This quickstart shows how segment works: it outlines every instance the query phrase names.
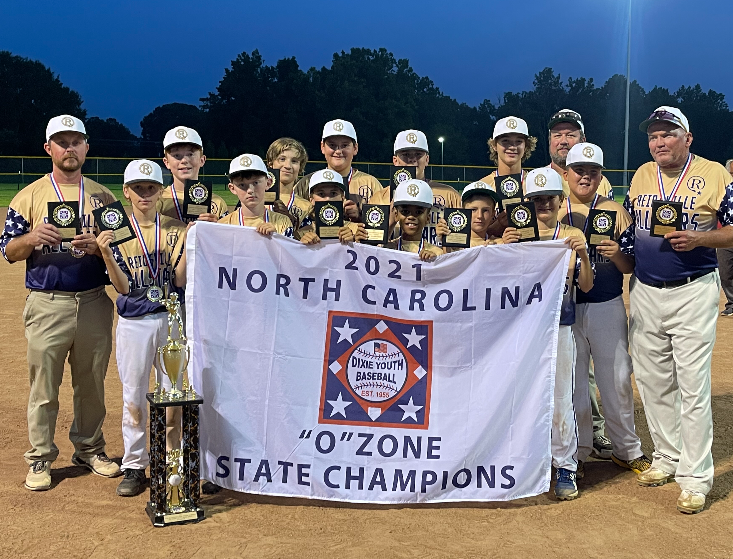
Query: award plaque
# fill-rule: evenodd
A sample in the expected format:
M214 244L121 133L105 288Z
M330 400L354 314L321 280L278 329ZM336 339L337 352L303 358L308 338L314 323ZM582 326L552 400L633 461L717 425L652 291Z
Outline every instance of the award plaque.
M389 227L390 205L366 205L363 209L363 219L367 235L367 239L361 242L366 244L375 245L385 244L388 240Z
M466 248L470 247L472 210L448 208L444 208L444 213L445 219L448 227L451 233L443 237L442 246L456 248Z
M405 181L417 178L416 175L417 166L390 166L390 199L391 199L395 189L399 184Z
M265 204L272 204L279 199L280 179L280 169L273 169L268 167L268 179L273 184L265 190L264 199Z
M516 204L522 201L523 194L522 187L522 173L495 177L495 184L496 190L500 197L499 206L499 212L504 211L508 204Z
M199 451L199 406L204 401L194 390L191 384L183 380L181 391L178 387L179 381L187 367L190 356L186 339L182 333L182 322L177 294L173 292L170 297L162 300L168 312L168 342L158 349L159 366L170 380L171 388L167 393L157 378L154 392L146 394L150 407L150 499L145 509L154 526L159 527L177 524L196 522L204 519L204 511L199 505L200 496L199 475L200 458ZM182 408L182 447L166 451L166 407L178 406ZM174 326L178 331L178 337L172 338Z
M108 205L93 210L94 221L98 226L101 231L111 230L114 234L114 241L110 243L110 247L114 247L131 239L135 238L130 221L120 201L116 201Z
M596 209L590 209L587 219L586 234L586 238L589 246L596 246L606 240L612 240L615 232L616 216L616 211Z
M344 226L343 211L343 201L315 201L315 215L316 233L320 239L338 239L339 235L339 229Z
M655 200L652 203L652 216L650 228L650 236L657 237L663 237L668 233L682 230L682 202Z
M507 204L506 208L509 226L515 228L519 231L520 237L519 242L534 241L539 240L539 235L535 207L534 202L521 202L516 204Z
M79 203L76 201L62 201L60 202L48 202L48 223L55 226L62 238L62 241L72 241L76 235L81 234L81 223L79 213Z
M211 186L203 183L197 180L186 180L184 184L184 190L183 213L184 217L188 219L196 219L202 214L207 213L211 213L212 201L212 191Z

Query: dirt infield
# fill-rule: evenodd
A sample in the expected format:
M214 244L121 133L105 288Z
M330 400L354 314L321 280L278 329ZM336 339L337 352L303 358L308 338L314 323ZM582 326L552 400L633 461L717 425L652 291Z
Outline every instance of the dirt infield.
M719 319L717 344L713 360L713 391L715 483L704 512L694 516L681 515L674 506L680 490L674 483L660 488L639 488L634 475L606 461L590 461L580 485L581 498L563 504L546 495L508 503L389 506L350 505L294 499L257 497L227 491L202 499L208 518L201 524L154 529L144 511L147 494L125 499L114 495L119 479L103 479L71 464L73 450L67 435L72 419L71 390L68 369L63 382L56 440L61 452L52 472L54 485L51 491L34 493L22 487L27 468L22 456L28 447L26 417L28 391L26 347L21 318L26 292L23 286L24 265L0 262L0 327L4 351L0 367L0 386L3 394L0 427L0 557L133 557L288 557L412 557L611 558L732 557L733 491L733 372L729 371L732 357L733 319ZM106 381L107 418L105 428L108 455L119 461L122 451L121 422L121 386L113 356ZM637 427L647 453L652 444L637 394Z

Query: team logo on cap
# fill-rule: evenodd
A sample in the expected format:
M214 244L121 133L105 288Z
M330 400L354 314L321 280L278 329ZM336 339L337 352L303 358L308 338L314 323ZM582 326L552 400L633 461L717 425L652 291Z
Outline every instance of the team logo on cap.
M519 205L512 210L510 217L513 223L519 226L520 228L526 226L530 222L531 218L531 213L529 209L523 205Z
M418 140L418 138L416 134L414 133L408 133L406 137L407 142L411 143L412 144L416 144Z
M328 226L335 224L338 220L340 215L337 208L331 204L325 204L321 209L319 215L321 221Z
M199 182L191 186L189 190L189 194L191 199L197 204L199 204L206 200L208 196L208 190L205 185Z
M514 119L508 119L506 122L506 124L507 128L512 129L516 129L518 125L517 121Z
M319 414L319 424L365 425L377 427L428 429L432 372L432 322L399 320L379 315L329 311Z
M419 194L419 186L416 184L412 184L407 186L407 192L410 196L415 197Z
M594 155L594 151L592 147L590 146L586 146L583 150L582 152L585 157L589 159L591 159Z
M177 130L176 129L175 136L176 138L183 140L187 138L188 134L186 130L181 128Z
M399 184L413 178L410 172L407 169L401 168L395 171L393 176L395 184Z
M520 186L518 181L511 177L507 177L501 181L500 185L500 189L503 194L508 197L511 197L518 193L520 189ZM488 188L488 186L481 183L484 187Z
M489 188L487 184L483 182L479 181L475 183L475 188L482 189L487 189Z
M139 167L139 172L143 174L148 176L152 174L153 169L151 165L148 163L142 163Z
M594 217L593 224L593 229L599 233L606 233L611 229L613 221L609 215L605 213L600 213Z
M539 187L541 188L547 185L547 177L543 174L537 174L534 179L534 184Z
M452 213L448 216L447 224L452 230L456 232L460 231L465 228L468 222L466 216L461 212L456 211Z
M677 218L677 212L673 206L665 204L659 207L656 213L656 217L662 224L667 225L672 224Z
M372 206L369 211L365 217L367 224L373 227L380 227L383 223L385 219L385 215L381 208L376 206Z
M252 160L248 156L244 156L240 158L239 162L242 167L250 167L252 164Z
M54 209L53 214L54 221L55 221L62 226L66 226L70 224L75 218L75 214L72 208L65 204L61 204Z
M338 121L333 124L333 129L338 132L340 132L343 130L344 126L342 122Z
M115 208L108 208L101 213L101 221L107 228L112 229L116 229L120 226L123 221L123 217L122 212Z
M74 120L70 117L64 117L61 121L62 125L63 125L70 128L74 126Z
M334 173L330 171L324 171L323 174L324 179L328 180L330 181L334 179Z

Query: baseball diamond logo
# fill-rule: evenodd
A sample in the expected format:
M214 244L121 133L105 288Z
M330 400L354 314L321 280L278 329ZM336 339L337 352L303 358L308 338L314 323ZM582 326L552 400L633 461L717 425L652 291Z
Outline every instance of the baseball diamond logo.
M208 189L201 183L197 183L190 187L189 193L192 200L197 203L201 203L207 198L208 194Z
M382 209L376 206L372 206L366 214L365 219L367 224L373 227L377 227L381 226L385 219L385 215Z
M319 412L319 423L428 429L432 373L432 321L416 321L396 319L378 315L329 311Z
M597 232L602 233L606 233L611 229L612 221L609 215L605 213L600 214L596 215L593 221L593 227Z
M175 135L177 138L182 140L187 138L188 134L186 130L184 129L180 129L176 130Z
M242 167L250 167L252 164L252 160L248 156L245 156L241 157L239 162Z
M61 204L55 208L53 212L53 216L56 222L61 225L65 226L69 224L74 220L75 216L73 209L69 206L65 204Z
M74 126L74 120L70 117L64 117L61 122L63 126L70 127Z
M407 170L403 168L399 168L394 174L394 181L397 185L405 181L412 179L411 173Z
M342 122L338 121L333 124L333 129L336 131L340 132L343 130L344 126Z
M585 157L591 159L594 155L594 151L592 147L590 146L586 146L583 150L582 152Z
M114 208L110 208L102 212L101 216L101 220L106 227L113 229L115 229L119 227L123 220L123 215L118 209Z
M503 180L500 185L500 189L504 195L511 197L519 191L519 182L510 177Z
M507 128L512 129L516 129L518 125L517 121L514 119L510 119L506 121L506 124Z
M336 207L330 204L326 204L321 208L319 216L322 222L330 226L334 224L338 221L340 214Z
M447 223L451 230L457 232L462 230L466 226L468 222L466 216L462 212L455 211L449 215Z
M407 142L408 142L415 145L418 139L417 135L414 133L409 133L406 137Z
M665 204L659 207L656 214L657 219L663 224L667 225L673 223L677 217L677 212L673 206Z
M530 222L531 218L531 213L527 207L520 205L513 209L513 210L510 216L511 221L521 228L525 226Z

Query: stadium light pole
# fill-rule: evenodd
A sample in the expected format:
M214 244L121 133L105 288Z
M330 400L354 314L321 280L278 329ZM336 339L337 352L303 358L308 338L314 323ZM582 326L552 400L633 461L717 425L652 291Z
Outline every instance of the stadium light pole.
M629 0L628 11L628 22L627 55L626 78L625 114L624 158L624 165L623 182L624 186L628 186L628 157L629 135L630 105L630 73L631 51L631 34L632 12L632 0Z
M441 145L441 180L444 180L444 166L443 168L444 162L444 143L445 139L442 136L438 138L438 140Z

